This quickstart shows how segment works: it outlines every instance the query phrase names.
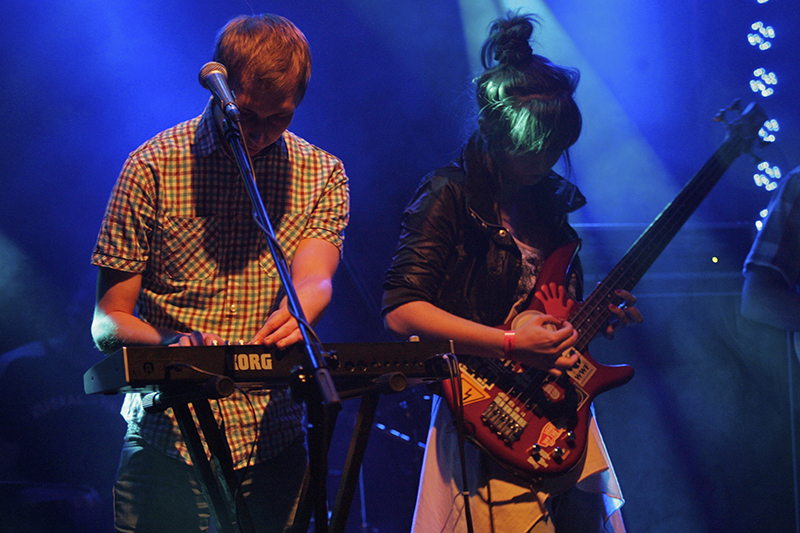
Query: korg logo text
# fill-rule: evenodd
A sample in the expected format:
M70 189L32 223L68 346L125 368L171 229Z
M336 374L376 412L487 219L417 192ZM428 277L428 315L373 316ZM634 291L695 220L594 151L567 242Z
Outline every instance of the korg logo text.
M235 355L235 371L262 370L272 370L272 358L270 353L253 353L247 354L244 353Z

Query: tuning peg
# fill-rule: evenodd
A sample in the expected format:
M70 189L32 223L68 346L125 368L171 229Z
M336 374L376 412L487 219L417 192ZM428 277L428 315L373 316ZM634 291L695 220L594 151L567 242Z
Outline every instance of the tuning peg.
M727 124L729 123L726 117L727 112L732 111L739 112L741 108L741 99L736 99L731 105L726 108L721 108L715 116L714 115L713 121L718 122L723 122Z

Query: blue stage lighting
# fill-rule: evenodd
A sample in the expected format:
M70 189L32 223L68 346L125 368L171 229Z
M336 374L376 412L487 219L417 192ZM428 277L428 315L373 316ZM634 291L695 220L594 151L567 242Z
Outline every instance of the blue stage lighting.
M768 50L771 46L771 41L775 36L775 30L770 26L765 26L761 20L752 24L751 27L755 33L748 33L747 38L750 45L757 47L761 50Z
M775 93L772 86L776 86L778 82L776 74L773 72L768 72L763 68L758 68L752 74L756 77L750 81L750 87L753 92L760 93L762 97L767 97Z
M763 124L758 133L759 136L762 142L768 143L772 143L776 141L776 137L775 133L780 129L778 121L774 119L770 119Z
M766 191L771 191L777 188L777 182L782 176L781 169L777 166L771 166L770 163L766 161L762 161L757 166L758 172L753 177L757 186L764 187Z

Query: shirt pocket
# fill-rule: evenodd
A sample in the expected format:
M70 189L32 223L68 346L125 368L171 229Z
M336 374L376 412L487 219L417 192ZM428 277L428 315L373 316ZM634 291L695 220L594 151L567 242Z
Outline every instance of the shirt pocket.
M164 226L164 250L163 259L165 272L171 279L179 281L201 280L208 279L217 271L217 256L219 245L219 222L216 216L208 217L170 217L166 219Z

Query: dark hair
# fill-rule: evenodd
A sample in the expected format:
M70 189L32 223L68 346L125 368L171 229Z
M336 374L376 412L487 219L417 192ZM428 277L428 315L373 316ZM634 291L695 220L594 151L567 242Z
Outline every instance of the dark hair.
M297 91L297 102L301 100L305 93L311 70L311 58L308 43L302 32L289 20L281 16L268 14L249 16L239 16L229 21L219 32L216 39L213 59L227 67L229 85L234 91L252 88L258 90Z
M534 27L540 20L535 16L510 13L504 18L495 20L490 27L490 33L481 50L481 60L485 71L477 80L477 99L481 134L490 152L496 155L507 153L518 155L548 151L564 152L578 140L582 125L581 113L573 97L580 77L577 70L555 65L546 58L533 53L530 42Z

